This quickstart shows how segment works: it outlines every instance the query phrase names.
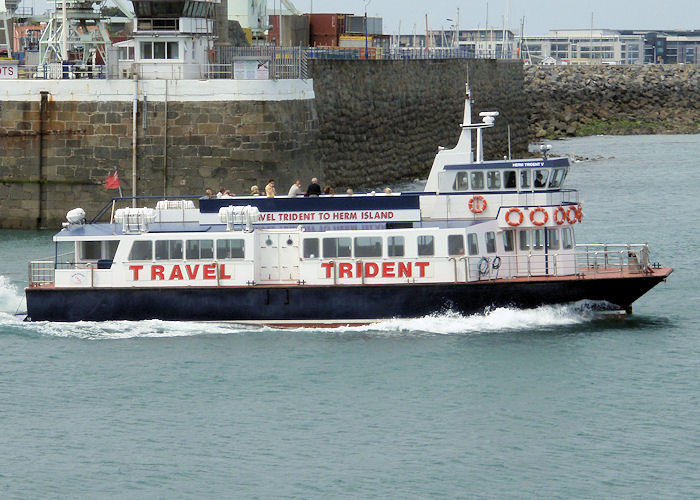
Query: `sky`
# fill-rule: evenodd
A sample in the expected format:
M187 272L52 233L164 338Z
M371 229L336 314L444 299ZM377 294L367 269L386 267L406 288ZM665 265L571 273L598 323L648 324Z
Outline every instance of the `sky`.
M488 13L488 26L502 29L506 5L510 2L510 12L507 25L518 34L520 30L520 21L524 17L524 35L542 35L553 29L590 29L592 16L594 29L606 28L615 29L674 29L683 30L700 29L700 0L509 0L429 0L291 0L301 12L345 13L363 15L366 5L368 16L383 17L383 34L398 34L399 28L402 34L425 33L425 17L427 13L430 30L448 29L457 22L457 11L459 7L459 25L462 29L486 27ZM53 9L54 3L46 0L23 0L21 6L28 7L34 6L35 12L42 12L49 6ZM279 4L279 0L268 0L268 9L273 10Z
M524 17L525 35L545 34L551 29L591 29L591 14L593 14L593 28L628 29L700 29L700 0L510 0L509 26L519 34L520 20ZM449 29L456 20L459 7L459 26L463 29L485 27L488 7L488 25L497 28L502 28L507 0L469 0L465 1L445 0L369 0L367 7L367 15L383 17L383 29L385 34L397 34L400 25L402 34L413 33L425 33L425 14L431 29ZM314 12L342 12L363 15L366 1L360 0L292 0L300 11L307 12L312 8Z

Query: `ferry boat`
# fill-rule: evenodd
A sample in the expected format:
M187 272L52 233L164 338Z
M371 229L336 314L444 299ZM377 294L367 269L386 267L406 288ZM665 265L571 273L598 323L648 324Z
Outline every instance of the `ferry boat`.
M566 157L543 157L515 160L483 161L483 131L493 126L499 112L482 112L480 123L472 123L468 87L461 133L454 149L439 148L423 192L370 193L312 197L277 197L241 196L225 199L162 199L152 208L116 207L125 199L116 199L89 223L82 208L71 210L62 230L53 237L57 249L52 259L30 262L27 292L27 321L173 320L222 321L288 326L325 326L363 324L393 318L413 318L448 311L466 315L501 306L525 308L587 300L630 312L632 303L673 271L651 263L647 244L577 244L574 231L584 218L578 191L564 187L570 164ZM69 255L59 254L59 246L68 244ZM109 213L109 221L98 221Z

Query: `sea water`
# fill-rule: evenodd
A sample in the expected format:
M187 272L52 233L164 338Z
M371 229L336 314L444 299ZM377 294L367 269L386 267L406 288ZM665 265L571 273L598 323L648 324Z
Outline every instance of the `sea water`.
M593 159L573 164L567 185L581 190L585 221L577 230L577 242L650 243L653 260L675 268L672 276L634 304L635 313L626 319L598 317L583 303L526 310L498 309L466 317L450 313L354 328L287 330L245 327L222 323L180 323L156 321L59 324L21 322L27 261L52 255L51 231L0 231L0 494L1 498L695 498L700 495L700 316L698 215L700 211L700 136L587 137L552 143L552 154L575 154Z

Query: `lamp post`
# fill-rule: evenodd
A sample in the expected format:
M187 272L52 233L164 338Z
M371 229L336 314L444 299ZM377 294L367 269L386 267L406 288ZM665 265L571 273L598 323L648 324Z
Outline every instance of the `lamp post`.
M368 37L367 28L367 8L371 0L367 0L365 3L364 16L364 26L365 48L365 59L369 58L368 57L368 42L367 35Z

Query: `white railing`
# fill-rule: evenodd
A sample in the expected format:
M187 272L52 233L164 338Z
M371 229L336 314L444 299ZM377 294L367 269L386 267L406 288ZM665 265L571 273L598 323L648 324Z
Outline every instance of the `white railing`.
M73 251L56 256L56 258L45 258L29 262L28 267L28 282L30 287L39 286L55 282L55 269L72 269L76 267Z
M576 246L576 261L579 272L596 274L605 273L620 273L624 272L639 273L648 273L650 266L650 253L647 244L582 244Z

